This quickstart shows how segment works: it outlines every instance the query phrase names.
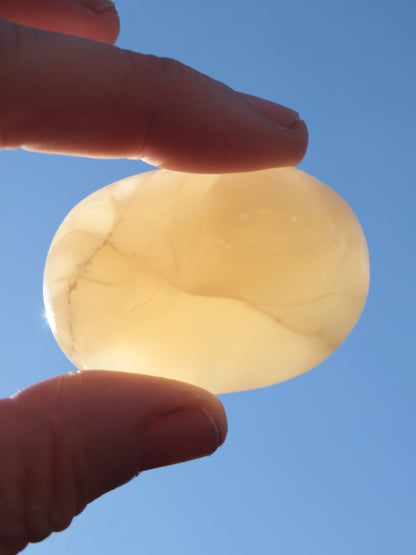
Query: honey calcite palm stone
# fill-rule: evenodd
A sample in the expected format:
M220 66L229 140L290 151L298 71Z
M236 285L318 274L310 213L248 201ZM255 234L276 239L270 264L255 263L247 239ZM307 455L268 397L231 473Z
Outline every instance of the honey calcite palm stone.
M103 188L82 201L68 215L57 232L49 251L44 276L44 294L47 317L57 341L70 360L80 369L107 369L161 376L189 382L219 393L262 387L293 377L312 368L329 356L351 331L365 304L369 281L369 261L365 237L355 214L337 193L316 179L293 167L236 174L200 175L158 170L125 179Z

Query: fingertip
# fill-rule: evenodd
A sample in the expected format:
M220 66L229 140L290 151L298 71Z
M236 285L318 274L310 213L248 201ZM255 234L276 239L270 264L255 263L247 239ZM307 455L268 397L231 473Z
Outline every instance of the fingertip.
M306 153L308 146L309 139L309 135L308 128L305 121L298 119L290 128L293 139L294 146L293 153L293 161L290 165L296 166L302 161Z
M227 436L228 430L228 424L226 412L224 407L221 401L215 396L213 394L211 414L215 421L219 434L219 440L218 447L224 444Z
M49 31L85 38L109 44L115 44L120 31L120 20L114 3L108 0L39 0L35 2L28 0L16 1L0 2L0 17L13 23L35 28L40 30Z
M243 98L251 108L256 112L264 116L268 119L275 122L284 127L291 128L299 121L299 113L292 109L282 105L263 98L251 95L246 93L238 92L239 96Z
M164 414L146 423L141 430L140 437L140 470L142 471L179 463L199 458L213 454L218 448L223 440L221 436L221 432L216 419L205 407L194 407L192 408L184 408Z
M60 16L56 18L56 29L50 29L46 27L43 29L57 31L62 33L89 39L108 44L115 44L118 38L120 31L120 21L115 4L110 0L82 0L74 3L72 18L64 17Z
M118 38L120 31L120 20L114 3L113 6L97 14L97 20L99 20L100 28L97 27L97 37L102 37L100 38L95 38L95 40L100 40L105 43L110 44L115 44ZM99 31L100 35L98 35Z

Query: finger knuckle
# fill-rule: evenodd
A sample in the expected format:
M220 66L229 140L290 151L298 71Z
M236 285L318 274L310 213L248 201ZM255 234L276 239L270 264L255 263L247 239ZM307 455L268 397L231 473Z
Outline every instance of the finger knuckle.
M40 414L38 410L17 408L13 404L12 400L5 400L9 402L8 410L13 412L12 418L1 418L4 401L0 404L0 441L3 448L0 460L0 554L6 549L5 553L16 553L30 542L39 542L55 531L60 531L69 526L73 517L79 510L79 493L76 486L79 482L71 440L59 433L59 424L47 414ZM1 421L13 421L12 429L1 425Z

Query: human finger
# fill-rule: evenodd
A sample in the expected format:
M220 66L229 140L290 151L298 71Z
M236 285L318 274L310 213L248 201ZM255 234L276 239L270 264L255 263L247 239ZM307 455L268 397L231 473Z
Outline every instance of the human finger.
M296 165L303 158L307 144L307 128L296 112L263 100L241 94L175 60L143 55L92 41L19 27L3 21L0 28L0 55L7 60L0 68L0 79L5 85L0 90L0 147L12 148L21 147L36 151L111 158L141 158L155 165L175 170L213 173L262 169L268 167Z
M0 554L5 555L13 554L23 549L28 543L42 540L52 532L62 530L94 499L128 481L143 470L180 462L212 454L224 441L227 430L226 416L219 400L213 395L194 386L171 380L139 375L105 371L88 371L63 375L27 388L12 398L0 400Z
M0 0L0 17L12 22L39 29L52 31L86 38L107 43L114 44L119 34L120 24L114 3L110 0L36 0L36 3L32 0Z

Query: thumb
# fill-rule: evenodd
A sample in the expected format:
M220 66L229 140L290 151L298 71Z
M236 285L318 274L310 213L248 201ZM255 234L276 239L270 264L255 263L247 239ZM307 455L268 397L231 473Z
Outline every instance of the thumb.
M190 385L171 380L139 375L104 371L90 371L63 375L30 387L11 398L0 401L0 553L7 555L17 553L29 543L42 540L52 532L66 529L73 517L84 509L87 504L106 492L126 482L143 470L184 461L212 454L225 439L227 428L225 413L219 400L210 393Z

